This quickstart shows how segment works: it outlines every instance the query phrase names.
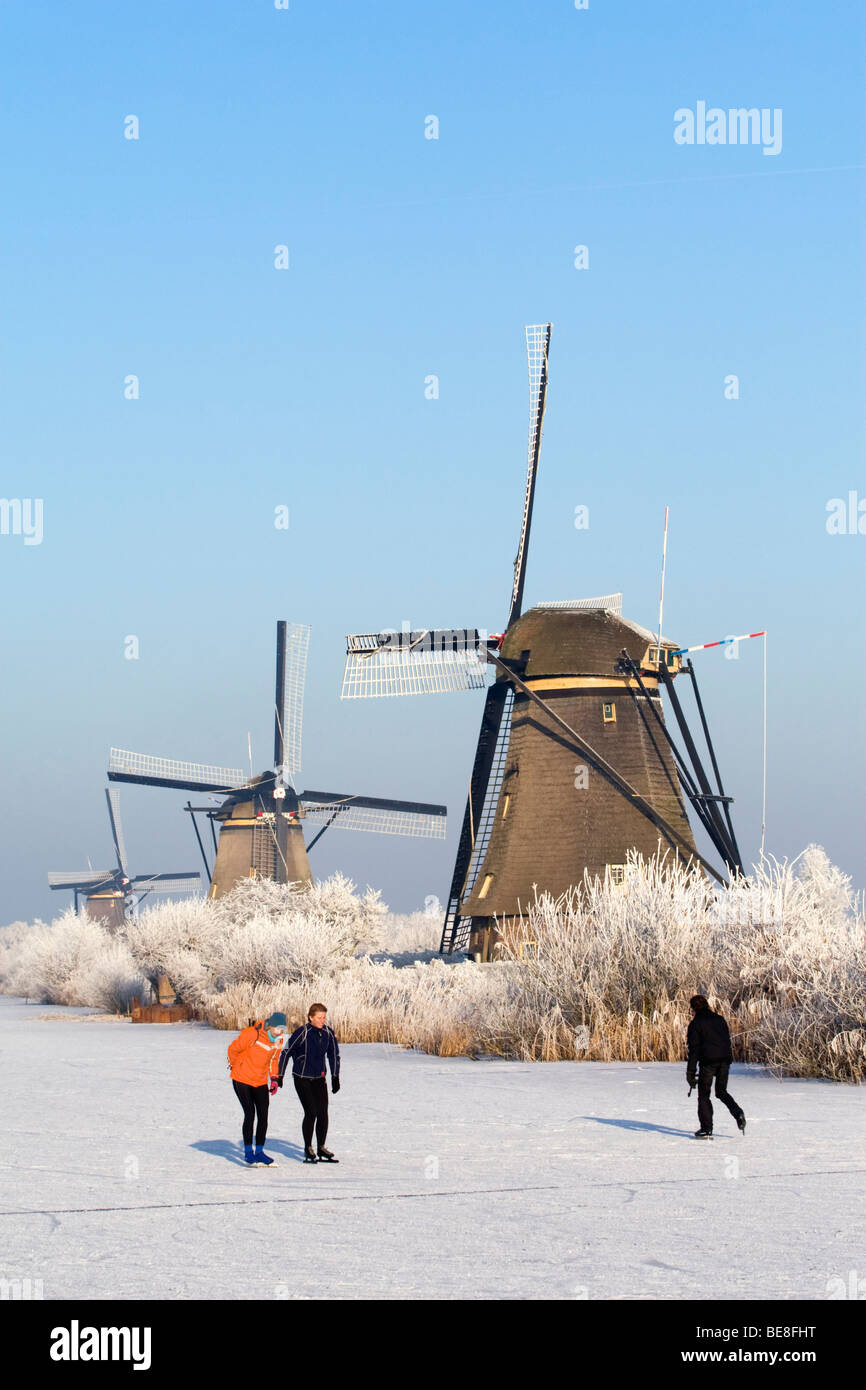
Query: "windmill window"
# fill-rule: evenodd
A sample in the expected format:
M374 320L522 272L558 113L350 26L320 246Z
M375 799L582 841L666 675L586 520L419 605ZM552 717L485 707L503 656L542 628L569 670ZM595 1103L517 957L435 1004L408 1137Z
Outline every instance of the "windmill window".
M625 881L625 865L621 864L612 864L607 866L610 876L610 880L613 885L623 885Z
M519 958L524 959L534 959L538 957L538 942L535 940L527 940L519 944Z
M504 798L503 805L502 819L504 820L508 814L511 796L507 793Z
M478 895L481 900L486 897L489 891L492 881L494 875L491 874L486 875Z
M604 722L616 722L616 718L615 703L611 702L603 702L602 709Z

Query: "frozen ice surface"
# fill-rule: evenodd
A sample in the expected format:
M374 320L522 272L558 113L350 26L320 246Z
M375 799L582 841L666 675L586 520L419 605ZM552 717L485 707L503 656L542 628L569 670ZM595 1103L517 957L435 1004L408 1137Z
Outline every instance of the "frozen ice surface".
M0 1047L4 1093L0 1151L0 1278L42 1280L45 1298L156 1299L825 1299L829 1281L864 1271L864 1088L814 1080L776 1080L760 1068L734 1066L729 1086L749 1118L742 1138L724 1107L716 1106L716 1136L710 1144L692 1140L698 1121L682 1065L573 1063L537 1064L435 1057L378 1044L344 1046L343 1088L331 1101L330 1146L341 1164L308 1166L300 1162L300 1106L289 1081L272 1103L269 1149L280 1166L268 1170L242 1165L239 1109L226 1068L225 1050L233 1035L196 1024L150 1026L0 997Z

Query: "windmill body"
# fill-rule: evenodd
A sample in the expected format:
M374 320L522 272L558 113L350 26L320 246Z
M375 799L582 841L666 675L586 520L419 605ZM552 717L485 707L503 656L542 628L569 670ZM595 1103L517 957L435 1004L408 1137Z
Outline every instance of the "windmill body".
M297 792L295 783L301 768L303 699L310 630L307 625L282 621L277 623L274 754L274 767L256 776L246 777L241 770L160 758L111 748L108 777L114 781L214 794L222 799L218 810L188 804L210 884L209 897L216 899L227 893L241 880L259 876L285 883L309 884L313 881L307 851L330 826L370 832L438 838L445 837L446 807L439 805L308 790ZM214 864L210 867L195 816L207 816L213 833ZM304 837L304 821L320 829L308 845Z
M650 857L664 841L657 824L632 803L549 714L501 673L496 680L511 692L509 739L484 848L462 888L458 914L472 919L474 934L484 933L495 917L500 923L520 916L532 902L536 889L558 896L589 876L622 875L630 849ZM696 850L672 753L663 739L653 744L649 700L662 718L657 676L648 665L654 635L621 617L613 608L539 605L516 620L506 632L501 649L502 660L514 663L526 686L587 743L681 835L675 851L688 856ZM642 693L633 677L617 671L623 647L637 655L644 670Z
M217 898L230 891L240 879L256 875L282 882L311 883L312 878L301 821L305 811L296 798L292 796L289 807L285 809L286 798L275 798L276 782L273 776L263 774L256 785L248 792L231 796L214 816L220 826L217 852L211 880L210 897Z
M464 949L479 959L490 959L507 924L526 914L538 891L559 895L583 882L585 874L621 881L630 850L649 857L661 848L701 864L718 879L718 872L698 854L684 801L688 798L729 870L741 868L723 788L712 791L672 684L682 669L682 650L621 616L621 595L543 604L521 613L546 395L551 324L526 328L530 393L528 465L523 514L506 629L501 637L485 638L475 629L350 635L342 698L387 696L475 689L486 684L485 668L492 664L497 675L487 689L443 930L442 951ZM666 726L659 691L663 685L674 706L692 765L680 754Z

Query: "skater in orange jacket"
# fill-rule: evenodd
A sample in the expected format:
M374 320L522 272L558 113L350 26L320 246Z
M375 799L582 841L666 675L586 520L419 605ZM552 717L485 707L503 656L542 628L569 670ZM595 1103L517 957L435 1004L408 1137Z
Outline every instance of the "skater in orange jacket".
M243 1140L246 1164L270 1167L275 1161L264 1153L263 1146L266 1139L270 1095L276 1093L279 1074L279 1059L287 1031L287 1021L285 1013L275 1012L266 1019L244 1029L228 1048L228 1057L233 1088L243 1108ZM253 1149L253 1130L254 1118L256 1122L255 1145Z

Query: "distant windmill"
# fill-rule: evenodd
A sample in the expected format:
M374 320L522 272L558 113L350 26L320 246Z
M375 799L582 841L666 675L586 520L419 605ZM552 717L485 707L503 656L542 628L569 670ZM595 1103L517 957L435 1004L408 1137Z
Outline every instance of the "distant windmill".
M344 829L444 839L447 808L439 805L308 790L298 792L294 783L300 771L304 689L310 629L306 625L281 621L277 625L274 756L273 768L253 778L238 770L164 759L111 748L108 777L113 781L219 794L223 801L218 811L186 804L194 819L200 812L221 823L218 844L214 833L215 860L212 872L196 825L197 840L211 881L210 897L223 896L239 881L257 874L281 882L312 883L302 823L305 819L321 827L311 846L331 824Z
M661 844L683 859L699 861L718 880L718 871L698 854L684 804L684 792L729 871L740 872L741 865L722 785L712 791L672 685L683 664L680 648L621 616L621 596L540 604L522 615L527 555L547 389L550 323L526 328L530 390L528 466L522 520L506 628L502 637L485 637L477 628L349 635L342 698L362 698L484 688L488 662L496 668L496 681L488 686L442 936L442 952L465 949L486 960L494 951L499 927L524 915L536 889L557 895L582 881L585 871L620 882L630 849L651 857ZM659 693L661 683L667 690L688 750L691 768L681 756L665 726Z
M149 894L185 894L197 892L200 887L200 874L196 872L130 875L120 814L118 790L109 787L105 793L117 864L116 870L50 871L47 879L52 890L71 890L74 895L74 910L78 910L80 896L84 897L88 915L110 927L122 925L133 902L140 901Z

